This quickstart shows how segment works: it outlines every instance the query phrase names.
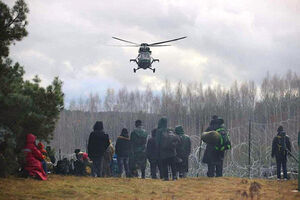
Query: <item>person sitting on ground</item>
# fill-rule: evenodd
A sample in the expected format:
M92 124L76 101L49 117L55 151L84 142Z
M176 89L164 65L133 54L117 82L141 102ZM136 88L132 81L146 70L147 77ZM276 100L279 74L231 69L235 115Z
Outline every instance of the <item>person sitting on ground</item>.
M89 161L88 154L85 152L81 152L80 149L75 149L74 154L75 152L76 159L74 163L74 174L80 176L88 175L87 174L86 168L89 163Z
M46 149L47 155L45 160L47 164L47 167L48 173L53 173L54 171L54 165L56 162L55 154L55 150L50 147L52 146L46 146Z
M125 170L126 177L128 177L130 176L129 171L129 155L131 146L127 129L125 128L123 128L120 136L118 136L116 143L115 150L116 148L117 162L118 160L119 177L121 177L123 172L123 166Z
M42 166L46 174L48 173L46 160L45 160L47 155L47 151L44 149L44 146L40 141L37 146L40 152L42 153L43 159L41 162L42 164Z
M43 160L43 158L42 154L38 149L35 144L36 138L33 134L27 134L26 141L26 145L23 151L25 155L25 163L24 170L26 170L28 172L29 176L42 180L47 180L47 175L43 169L41 161Z
M289 137L286 134L282 126L279 126L277 130L277 136L274 137L272 144L272 158L276 157L277 171L277 177L279 181L281 178L281 166L283 170L284 179L286 180L288 179L287 172L287 155L290 155L291 149L291 145Z

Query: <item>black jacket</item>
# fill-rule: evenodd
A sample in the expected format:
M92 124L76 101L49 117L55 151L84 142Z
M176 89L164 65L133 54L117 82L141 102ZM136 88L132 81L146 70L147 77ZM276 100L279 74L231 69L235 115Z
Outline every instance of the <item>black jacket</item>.
M88 153L89 157L91 160L100 159L103 155L110 143L108 134L105 134L104 130L103 132L103 125L98 126L97 122L94 127L94 131L90 133L88 144Z
M131 148L131 146L130 141L128 137L120 136L118 136L116 143L115 150L116 150L115 152L118 157L129 157L130 152Z
M277 135L277 136L274 137L272 144L272 157L276 156L276 159L286 159L286 157L291 150L291 145L289 137L288 137L284 131L279 131Z
M146 150L147 158L150 160L148 161L155 160L159 159L159 152L157 147L155 138L152 137L148 140Z

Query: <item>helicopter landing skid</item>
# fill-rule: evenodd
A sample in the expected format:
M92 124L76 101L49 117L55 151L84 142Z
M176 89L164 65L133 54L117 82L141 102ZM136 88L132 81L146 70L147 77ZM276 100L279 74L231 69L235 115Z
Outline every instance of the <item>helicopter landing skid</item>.
M150 69L154 72L152 73L155 73L155 68L151 68L149 66L149 70Z
M134 73L136 73L137 69L138 70L142 68L133 68ZM154 72L152 73L155 73L155 68L151 68L149 66L149 70L150 69Z
M135 59L130 59L130 62L136 62L134 63L138 64L137 60Z

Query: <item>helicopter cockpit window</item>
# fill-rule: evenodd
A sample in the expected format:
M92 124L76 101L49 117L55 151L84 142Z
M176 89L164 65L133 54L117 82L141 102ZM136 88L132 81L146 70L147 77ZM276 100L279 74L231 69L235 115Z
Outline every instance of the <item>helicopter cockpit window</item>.
M148 53L143 53L139 55L141 59L150 59L150 54Z

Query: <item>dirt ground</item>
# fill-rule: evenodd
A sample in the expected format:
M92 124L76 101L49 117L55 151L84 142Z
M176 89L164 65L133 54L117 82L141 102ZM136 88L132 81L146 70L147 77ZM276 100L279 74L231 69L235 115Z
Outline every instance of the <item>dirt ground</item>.
M39 181L31 179L13 178L0 179L0 199L63 199L78 199L82 200L86 199L137 200L155 200L159 199L168 200L193 200L197 199L210 200L229 200L250 199L285 200L300 199L300 193L292 191L297 189L297 180L282 181L261 179L250 179L230 177L214 178L208 178L204 177L196 178L190 178L167 182L160 180L145 179L145 180L134 178L135 179L119 178L103 178L81 177L68 176L50 175L48 181Z

